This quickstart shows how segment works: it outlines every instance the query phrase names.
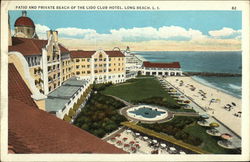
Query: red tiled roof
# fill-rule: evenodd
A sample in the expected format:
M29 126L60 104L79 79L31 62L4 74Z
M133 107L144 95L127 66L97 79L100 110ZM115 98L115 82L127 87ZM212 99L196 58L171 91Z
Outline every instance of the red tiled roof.
M109 56L110 57L125 57L125 55L120 51L105 51Z
M91 58L91 56L97 51L88 51L79 50L75 51L70 51L70 54L72 58ZM106 54L110 56L108 57L125 57L123 53L119 51L105 51Z
M24 38L16 37L12 37L12 46L9 46L9 51L17 51L21 53L25 56L34 55L41 55L42 53L42 48L43 48L47 45L48 41L49 40L42 40L30 38ZM60 44L59 43L59 47L62 53L65 53L70 52L67 49Z
M30 90L26 85L26 84L18 72L14 64L9 64L8 67L8 90L9 88L8 95L9 97L14 98L23 102L27 104L28 105L32 106L36 108L38 108L36 104L31 97L32 94Z
M76 51L70 51L70 54L71 58L91 58L91 56L97 51L85 51L80 50Z
M59 46L61 53L69 53L70 51L62 45L60 43Z
M34 105L30 103L30 99L26 98L31 94L27 94L27 87L13 64L9 64L9 92L8 125L8 139L9 153L77 153L125 153L123 150L119 149L112 145L83 130L68 123L40 109L36 109ZM20 95L24 95L25 98L20 98ZM14 95L15 92L18 95Z
M164 63L154 63L146 61L144 61L143 64L144 67L148 67L163 68L181 68L180 64L179 63L179 62Z
M34 22L28 17L21 16L23 17L19 17L15 22L14 26L22 26L35 27Z

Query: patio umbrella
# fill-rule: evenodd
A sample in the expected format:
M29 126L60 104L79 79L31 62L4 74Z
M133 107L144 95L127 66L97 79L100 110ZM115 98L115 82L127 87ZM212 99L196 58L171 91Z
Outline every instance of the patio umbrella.
M228 134L229 133L225 133L221 135L221 139L222 138L226 140L228 140L232 138L232 135Z
M134 141L130 141L129 144L134 144L135 142Z
M230 103L234 106L236 106L236 104L234 102Z
M124 137L123 140L125 141L129 138L126 137Z
M138 144L134 145L138 148L141 146Z

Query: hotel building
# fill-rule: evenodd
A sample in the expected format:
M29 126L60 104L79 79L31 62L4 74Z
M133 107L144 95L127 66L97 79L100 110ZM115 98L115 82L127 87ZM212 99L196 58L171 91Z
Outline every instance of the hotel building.
M140 72L141 72L142 75L146 75L163 76L181 76L182 74L181 67L179 63L180 62L163 63L156 63L145 61L144 61Z

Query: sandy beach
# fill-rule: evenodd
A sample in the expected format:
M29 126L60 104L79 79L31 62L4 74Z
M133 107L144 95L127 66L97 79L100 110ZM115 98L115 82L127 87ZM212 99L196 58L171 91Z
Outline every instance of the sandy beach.
M241 136L241 108L242 104L241 99L235 97L218 90L204 85L196 81L190 77L168 77L164 79L174 86L195 102L204 109L205 109L207 114L213 116L219 120L236 133ZM230 105L226 106L230 108L224 108L227 104L231 104ZM206 94L204 95L202 97L202 94Z

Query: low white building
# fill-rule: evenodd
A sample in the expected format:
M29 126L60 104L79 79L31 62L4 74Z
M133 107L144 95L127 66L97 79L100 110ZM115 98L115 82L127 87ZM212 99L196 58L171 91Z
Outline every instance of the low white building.
M145 75L162 76L182 76L182 72L181 67L179 62L163 63L155 63L147 61L144 61L140 72L139 73L143 74L141 75Z

